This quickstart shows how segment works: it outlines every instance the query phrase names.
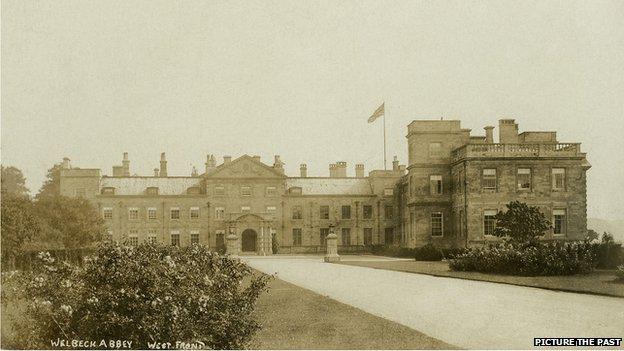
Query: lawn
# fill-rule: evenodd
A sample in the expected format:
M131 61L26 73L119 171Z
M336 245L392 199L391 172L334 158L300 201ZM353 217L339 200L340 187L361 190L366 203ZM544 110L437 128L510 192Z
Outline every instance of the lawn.
M446 349L455 347L404 326L373 315L278 279L273 279L270 284L270 291L259 298L256 313L264 328L255 335L250 345L251 349Z
M490 274L475 272L459 272L450 270L447 262L429 262L409 260L352 260L347 257L339 263L342 264L414 273L421 273L430 275L484 281L566 291L624 297L624 284L615 281L616 277L614 271L608 271L598 270L590 274L567 276L552 276L526 277Z

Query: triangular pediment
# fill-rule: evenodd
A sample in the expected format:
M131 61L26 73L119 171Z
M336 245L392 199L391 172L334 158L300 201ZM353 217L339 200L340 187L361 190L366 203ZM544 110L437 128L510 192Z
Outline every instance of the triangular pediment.
M244 155L230 162L219 165L216 169L205 175L209 178L283 178L286 176L273 168L268 166L248 155Z

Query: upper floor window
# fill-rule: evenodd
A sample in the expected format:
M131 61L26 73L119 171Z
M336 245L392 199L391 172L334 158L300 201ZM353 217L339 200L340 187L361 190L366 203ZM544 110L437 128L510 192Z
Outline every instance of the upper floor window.
M139 218L139 212L138 208L134 208L134 207L132 208L128 208L128 219L131 220L138 220Z
M553 234L556 235L565 235L566 233L566 210L564 209L557 209L553 210Z
M170 219L175 220L181 219L180 218L180 209L177 207L174 207L170 208Z
M552 189L557 190L564 190L565 188L565 168L553 168L552 171Z
M154 207L149 207L151 208L147 208L147 216L149 220L153 220L157 219L157 209Z
M385 219L392 219L393 217L394 208L393 205L386 205L384 209L385 215Z
M373 210L372 205L363 205L363 219L371 219L373 214Z
M482 172L482 188L485 189L496 189L497 183L497 176L496 169L483 169Z
M442 143L440 142L431 142L433 143L429 143L429 150L428 148L429 153L429 157L433 158L437 158L442 157Z
M486 236L493 236L496 226L496 220L495 216L497 215L497 210L486 210L484 211L483 222L483 226L484 230L483 234Z
M394 189L392 188L385 188L384 191L384 196L392 196L394 193Z
M241 206L241 213L250 213L251 211L251 207L249 206Z
M443 213L439 212L432 212L431 215L431 236L442 236L443 234Z
M302 211L301 206L293 206L292 209L292 219L302 219Z
M101 194L106 195L114 195L115 193L115 187L105 187L101 189Z
M199 207L191 207L189 212L190 216L190 219L198 219L200 216L200 211Z
M293 228L292 231L293 246L301 246L302 244L302 229L300 228Z
M74 190L75 194L75 197L85 197L86 195L86 189L84 188L78 188Z
M442 176L440 175L431 175L430 178L430 191L431 195L440 195L443 193Z
M321 205L319 209L319 218L322 219L329 219L329 211L330 213L329 206L327 205Z
M350 219L351 217L351 206L349 205L343 205L342 208L342 214L341 218L344 219Z
M103 219L112 219L113 217L113 209L110 207L104 207L102 211L103 215Z
M225 195L225 190L224 186L220 185L216 185L214 188L214 195L217 196L221 196Z
M276 206L267 206L266 208L266 212L272 214L276 213Z
M215 219L220 220L224 219L224 217L225 209L222 207L216 207L215 210Z
M277 193L277 188L274 186L267 186L266 189L266 195L269 196L275 196Z
M159 188L157 187L147 187L146 191L147 195L158 195L159 193Z
M530 190L531 188L531 169L529 168L518 168L517 173L517 179L518 189L521 190Z
M251 186L241 186L241 195L244 196L251 196L252 194L252 190Z

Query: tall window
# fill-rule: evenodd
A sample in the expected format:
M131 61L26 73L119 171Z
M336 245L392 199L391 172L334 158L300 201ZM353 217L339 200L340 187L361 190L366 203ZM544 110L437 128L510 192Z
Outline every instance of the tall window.
M372 238L373 232L372 228L364 228L364 245L372 245Z
M442 143L438 142L431 142L433 143L429 143L429 157L433 158L437 158L442 157Z
M410 239L414 237L415 228L416 222L416 216L415 212L410 212L409 233L409 237Z
M224 219L224 215L225 209L222 207L216 207L215 210L215 219L220 220Z
M342 208L342 214L341 218L344 219L350 219L351 217L351 206L349 205L343 205Z
M179 231L175 230L173 231L171 231L171 245L175 246L179 246L180 244L180 236Z
M191 230L190 233L190 243L193 244L199 244L199 230Z
M199 219L200 215L200 211L199 207L191 207L189 212L190 214L190 219Z
M518 190L530 190L531 188L531 169L529 168L518 168L517 173Z
M302 219L302 210L301 206L293 206L292 209L292 219Z
M431 175L430 178L430 191L431 195L440 195L443 193L442 176L440 175Z
M386 229L385 227L384 237L384 241L386 245L393 245L394 243L394 231L392 227L387 227Z
M252 195L252 191L251 186L241 186L241 195L244 196L250 196Z
M214 189L214 195L217 196L224 196L225 194L225 190L224 186L220 185L216 185Z
M147 238L148 243L152 244L156 244L157 240L157 230L155 229L148 229L148 233Z
M113 209L110 207L104 207L102 211L103 215L103 219L112 219L113 217Z
M149 220L153 220L157 219L157 209L153 207L151 207L147 209L147 215Z
M326 238L328 234L329 236L329 228L320 228L319 231L319 241L321 246L325 246L326 244Z
M431 215L431 236L442 236L443 234L443 213L439 212L432 212Z
M385 219L392 219L393 217L393 212L394 208L393 205L385 205L385 209L384 213L385 215Z
M341 231L341 244L344 245L350 245L351 243L351 228L342 228Z
M292 231L292 239L293 241L292 245L295 246L301 246L302 244L302 229L300 228L293 228Z
M565 188L565 168L553 168L552 171L552 189L555 190L564 190Z
M372 219L373 211L372 205L363 205L363 219Z
M485 210L483 219L484 235L488 236L492 236L494 235L494 231L496 227L496 219L495 217L497 213L497 210Z
M482 188L485 189L496 189L497 183L497 176L496 169L483 169L482 172Z
M275 186L269 186L267 187L266 188L266 195L269 196L275 196L277 192Z
M138 230L134 229L130 229L128 237L129 241L129 245L133 246L137 246L138 244Z
M138 220L139 216L138 208L128 208L128 219L131 220Z
M556 235L565 235L566 233L566 210L564 209L557 209L553 210L553 234Z
M319 208L319 218L322 219L329 219L329 206L325 205L321 205Z
M170 208L170 219L175 220L181 219L180 218L180 209L177 207L174 207Z

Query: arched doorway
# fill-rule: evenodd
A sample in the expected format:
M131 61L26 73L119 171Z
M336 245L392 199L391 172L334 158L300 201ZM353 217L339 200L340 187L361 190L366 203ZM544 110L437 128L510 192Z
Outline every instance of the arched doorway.
M242 232L241 239L242 239L241 246L241 251L246 252L255 252L256 250L257 233L253 230L251 229L247 229Z

